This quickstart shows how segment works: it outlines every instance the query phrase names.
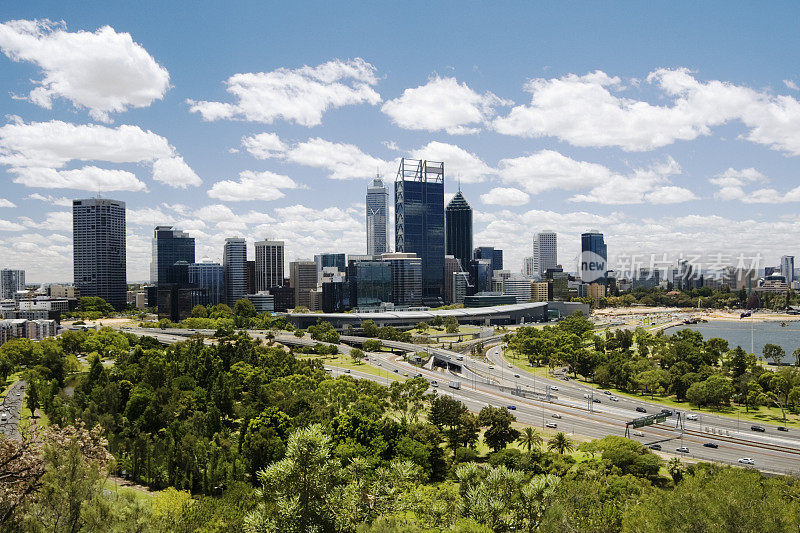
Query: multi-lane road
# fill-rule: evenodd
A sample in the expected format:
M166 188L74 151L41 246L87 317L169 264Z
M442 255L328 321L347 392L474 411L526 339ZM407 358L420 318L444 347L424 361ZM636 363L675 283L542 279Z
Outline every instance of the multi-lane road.
M0 405L0 432L7 438L15 439L19 437L19 427L20 415L23 403L25 391L25 381L17 381L10 386L7 394Z
M547 431L561 431L594 438L625 434L625 424L635 418L661 411L661 405L621 396L612 402L610 395L576 382L537 375L509 363L502 357L502 344L488 349L486 361L438 348L429 350L443 360L449 359L461 367L459 373L435 367L425 368L407 362L396 355L386 352L369 353L367 363L380 370L375 374L350 369L349 376L388 384L391 377L398 378L421 376L430 382L433 389L458 399L475 412L488 405L511 408L520 423L540 427ZM800 468L800 431L793 428L788 432L780 432L775 425L759 423L767 431L759 433L750 430L752 423L727 417L695 413L690 410L681 412L684 427L677 427L677 417L673 415L663 423L632 430L630 437L646 445L660 444L664 454L736 464L740 458L748 457L755 460L755 468L776 473L796 473ZM185 340L186 330L142 330L127 328L129 332L151 336L168 343ZM384 341L385 345L411 352L425 352L426 346ZM310 339L278 334L274 340L288 344L312 344ZM357 344L364 339L342 336L342 342ZM450 381L460 381L460 389L449 388ZM344 369L328 366L333 373L345 373ZM263 338L264 332L250 331L251 335ZM339 345L342 352L347 353L350 347ZM715 443L717 448L704 447L705 443ZM682 447L688 448L688 453L676 451ZM600 403L591 402L592 397L599 399ZM647 412L636 411L637 406Z

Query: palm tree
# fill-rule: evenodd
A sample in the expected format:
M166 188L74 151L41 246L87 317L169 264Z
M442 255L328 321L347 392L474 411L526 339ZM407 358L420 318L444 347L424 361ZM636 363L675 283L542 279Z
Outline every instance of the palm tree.
M673 480L675 484L679 483L683 476L683 467L681 462L679 458L674 457L669 460L667 467L669 473Z
M800 348L798 348L794 350L793 354L796 360L796 366L800 366Z
M557 434L548 441L548 449L551 451L556 451L560 454L573 451L575 447L572 441L562 432L558 432Z
M534 429L530 427L525 427L521 435L517 441L522 445L527 448L528 453L530 453L532 448L541 446L543 442L542 438Z

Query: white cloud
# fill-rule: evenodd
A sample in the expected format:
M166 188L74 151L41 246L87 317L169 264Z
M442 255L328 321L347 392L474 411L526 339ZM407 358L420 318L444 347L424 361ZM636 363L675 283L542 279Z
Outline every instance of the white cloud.
M454 78L441 78L437 76L429 80L427 84L414 88L405 89L400 97L386 102L382 107L382 111L390 117L396 125L405 129L435 131L445 131L450 134L465 134L476 133L484 123L494 116L494 107L512 104L487 91L482 95L474 91L464 83L460 83Z
M179 155L174 157L157 159L153 163L153 179L176 188L181 188L185 189L189 186L198 186L203 182L199 177Z
M55 231L72 232L72 215L71 211L59 211L57 212L48 212L44 221L40 222L36 222L27 217L19 217L25 226L33 228L50 230Z
M745 187L756 182L765 183L770 180L755 168L737 169L730 168L708 180L711 183L718 186L719 190L715 193L715 197L722 200L739 200L744 203L759 204L774 204L796 202L800 201L800 185L784 193L772 188L762 188L749 191L745 191Z
M13 208L17 206L12 202L11 201L4 198L0 198L0 208L4 207Z
M33 193L26 197L28 199L41 201L53 205L65 207L71 207L73 202L72 199L65 197L56 197L49 195L44 195L37 193Z
M25 229L25 226L17 223L1 219L0 220L0 231L21 231ZM10 255L4 257L11 257Z
M577 146L616 146L629 151L644 151L668 145L680 140L690 140L710 134L712 127L737 120L750 129L745 139L794 155L800 155L800 132L794 126L800 119L800 102L788 96L777 96L721 81L700 82L686 69L658 69L647 75L646 82L654 85L667 97L673 99L672 105L659 106L619 95L626 89L620 78L598 71L582 76L570 74L561 78L530 80L525 89L533 95L530 104L514 107L507 116L497 118L493 124L499 133L529 137L553 136Z
M464 183L474 183L484 181L487 175L496 174L496 170L490 167L476 155L465 150L456 145L434 141L426 145L410 152L410 157L418 159L424 159L432 161L445 161L445 172L449 180L454 181L459 179Z
M790 80L783 80L784 85L788 88L795 91L800 90L800 88L794 81Z
M16 175L13 181L28 187L35 187L57 189L64 188L98 192L119 191L147 191L147 186L128 171L99 168L94 166L86 166L78 169L68 170L57 170L52 168L34 167L12 168L8 171Z
M377 83L374 66L360 58L352 60L333 60L315 67L306 66L296 69L282 68L269 72L235 74L226 80L227 90L236 99L235 103L187 100L191 112L199 112L204 120L239 119L270 124L280 119L306 126L320 125L323 113L332 108L367 103L374 105L380 102L380 95L371 87Z
M169 88L169 75L166 69L157 63L142 46L134 42L129 33L118 33L111 27L105 26L92 33L84 31L68 32L64 23L54 23L48 20L15 20L0 25L0 50L12 60L35 63L42 70L43 78L35 82L38 86L29 92L28 99L37 105L50 109L54 98L65 98L78 108L88 108L93 119L109 121L109 113L124 111L128 108L147 107L156 99L161 99Z
M281 189L297 189L299 185L287 176L267 171L257 172L248 170L239 173L239 181L223 180L214 184L207 194L210 197L225 201L250 201L254 200L269 201L275 200L285 196Z
M250 137L244 137L242 140L242 146L255 157L259 159L267 159L278 156L286 151L287 147L280 139L276 133L261 133Z
M487 193L480 196L483 203L487 204L505 206L518 206L523 205L529 202L530 197L527 193L515 188L493 188Z
M690 190L682 187L672 186L665 186L657 188L651 192L645 194L646 201L653 204L670 204L693 200L697 199L697 196Z
M98 191L121 190L146 190L146 186L130 172L116 169L102 169L92 166L69 170L59 170L72 161L94 161L117 164L128 163L153 163L153 179L175 187L184 188L188 185L199 185L200 180L165 138L135 126L123 125L113 128L97 125L79 125L58 121L26 123L18 120L0 127L0 164L11 166L10 171L18 176L15 181L33 187L60 188L73 188Z

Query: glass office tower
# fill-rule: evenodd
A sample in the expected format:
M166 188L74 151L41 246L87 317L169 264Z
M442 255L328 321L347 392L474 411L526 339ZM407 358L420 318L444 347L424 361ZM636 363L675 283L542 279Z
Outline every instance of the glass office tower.
M388 228L388 191L380 177L376 177L367 191L366 198L366 219L367 255L379 255L388 251L388 237L389 233Z
M471 258L473 243L473 211L460 189L448 204L445 213L446 225L446 255L451 255L460 262L460 270L467 269Z
M354 264L355 276L355 280L351 280L351 284L355 283L355 302L350 302L359 308L370 307L376 307L385 302L392 302L392 276L391 265L389 262L377 261L359 261Z
M413 160L402 158L395 182L395 251L401 253L415 253L422 261L422 270L423 298L425 305L435 306L442 305L444 300L444 260L445 252L444 219L444 163L419 160Z
M403 307L420 306L422 303L422 262L415 254L405 253L388 253L381 256L382 261L388 262L391 266L392 292L392 301L396 306Z
M239 299L243 299L247 291L248 280L247 279L247 253L246 242L244 238L226 238L224 247L223 260L223 272L225 291L225 303L232 308Z
M117 309L123 309L126 305L126 238L125 203L117 200L94 198L73 201L73 250L74 284L82 297L93 296L100 297Z
M603 234L595 230L591 230L581 235L581 280L585 283L606 283L606 273L609 269L607 263L607 248L605 243Z
M223 266L208 259L203 259L199 263L195 263L188 266L188 273L189 283L197 287L193 300L193 305L213 306L223 302L224 296L224 271Z
M171 226L155 226L152 242L151 283L156 284L168 283L170 267L181 261L191 264L195 262L195 239L189 236L186 232L175 229Z

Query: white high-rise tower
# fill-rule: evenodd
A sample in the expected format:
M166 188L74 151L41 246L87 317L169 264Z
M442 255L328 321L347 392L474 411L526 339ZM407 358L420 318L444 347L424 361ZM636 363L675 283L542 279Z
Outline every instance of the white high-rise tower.
M533 240L533 273L542 276L547 269L552 268L556 268L558 264L557 255L557 236L555 232L551 230L546 230L535 234Z
M380 177L376 177L367 191L366 200L366 224L367 246L367 255L379 255L389 251L387 246L388 238L388 191Z

